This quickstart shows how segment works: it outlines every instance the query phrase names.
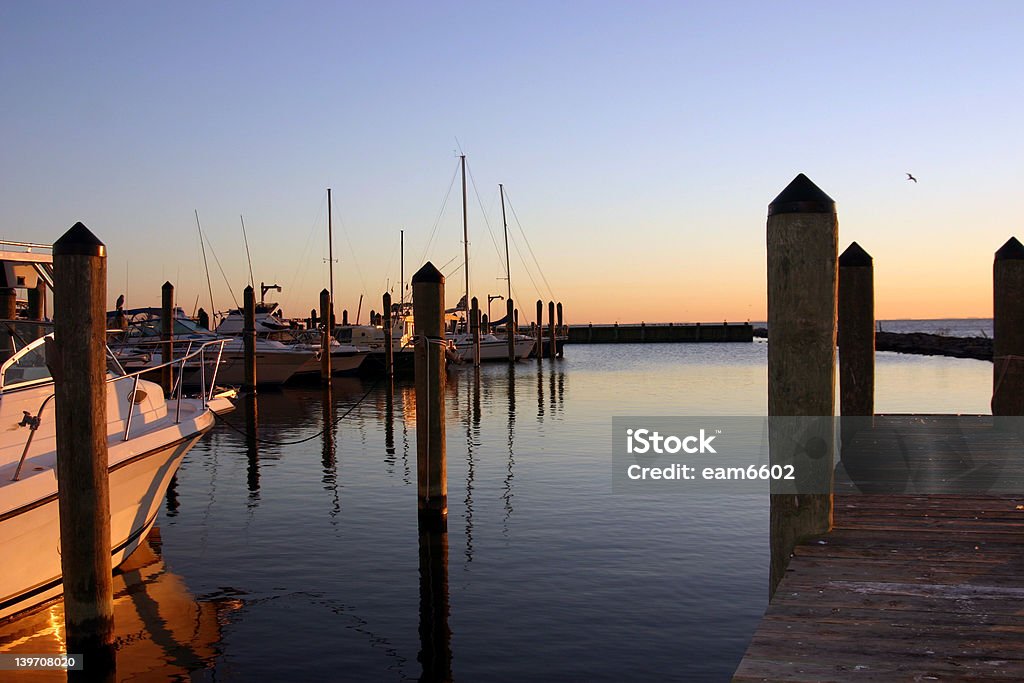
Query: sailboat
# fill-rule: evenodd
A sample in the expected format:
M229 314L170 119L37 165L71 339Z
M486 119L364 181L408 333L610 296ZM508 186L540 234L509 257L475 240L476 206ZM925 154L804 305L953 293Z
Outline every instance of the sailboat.
M456 353L461 361L473 361L475 353L474 347L475 343L474 337L469 328L469 304L470 300L468 250L467 188L466 183L465 155L461 155L463 206L465 293L458 307L464 311L466 323L462 331L446 337L455 343ZM480 332L479 339L479 361L509 361L508 337ZM514 344L515 360L526 358L532 350L535 343L532 338L522 335L515 335ZM505 234L506 256L506 273L508 277L508 295L511 300L511 282L509 264L507 222L504 218L504 197L503 186L499 185L502 197L502 209ZM512 325L513 321L505 320L506 325Z

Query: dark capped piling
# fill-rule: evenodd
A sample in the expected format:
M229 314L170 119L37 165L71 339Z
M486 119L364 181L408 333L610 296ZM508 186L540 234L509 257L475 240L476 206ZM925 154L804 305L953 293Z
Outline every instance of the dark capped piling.
M77 223L53 244L55 301L59 302L60 311L55 316L55 336L46 358L55 378L56 463L67 652L83 654L92 674L114 668L112 576L107 438L106 361L105 339L106 247L83 223Z
M853 242L839 258L838 303L838 342L841 428L844 443L848 442L862 427L869 426L874 412L875 354L875 328L873 286L873 259L857 242Z
M995 254L993 269L993 383L992 414L998 416L1024 416L1024 245L1012 236Z
M393 377L394 373L392 319L392 304L390 292L385 292L382 297L383 307L383 324L385 355L385 367L386 373L389 378Z
M161 357L164 364L161 370L161 384L166 396L170 396L174 383L173 368L170 364L174 357L173 325L174 321L174 286L168 281L162 285L161 296L162 305L161 312Z
M516 359L515 348L515 337L514 312L515 312L513 300L510 297L506 302L506 329L507 337L508 359L510 363L515 363Z
M331 315L332 305L330 293L325 287L320 293L321 328L321 383L330 383L332 371L331 364L330 344L331 336Z
M257 373L255 348L256 344L255 311L255 298L253 286L247 286L243 292L243 320L244 384L243 389L248 392L255 392L258 379Z
M420 530L446 530L447 512L446 440L444 395L445 379L444 294L445 278L432 263L428 262L412 277L414 313L417 330L414 358L415 365L417 458L417 493Z
M804 489L817 482L812 491L772 495L770 505L771 554L770 573L770 593L774 593L788 563L791 552L800 538L830 530L832 515L831 474L833 434L837 293L837 252L838 224L834 200L801 173L769 205L767 224L768 332L768 399L770 456L772 464L790 462L791 453L803 472ZM810 418L800 422L773 419L793 416ZM800 459L800 453L815 455Z

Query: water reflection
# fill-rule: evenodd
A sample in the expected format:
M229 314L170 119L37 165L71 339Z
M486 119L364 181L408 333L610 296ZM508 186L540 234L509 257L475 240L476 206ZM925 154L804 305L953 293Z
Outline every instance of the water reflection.
M503 535L507 537L509 532L509 521L513 511L512 500L513 496L512 485L514 474L513 468L515 461L514 454L516 411L515 387L516 367L510 363L507 373L507 399L508 403L507 416L507 439L508 451L507 474L504 480L504 490L503 497L505 513L503 520Z
M330 514L332 522L336 522L341 509L339 491L335 440L336 422L335 405L331 383L327 383L322 387L321 401L322 417L321 421L322 435L322 448L321 459L324 489L331 493L331 503Z
M245 416L245 433L247 460L247 483L249 494L249 507L256 507L259 502L260 474L259 469L259 429L258 418L259 414L257 392L249 392L241 397Z
M433 531L421 529L419 535L419 575L420 597L419 624L420 648L418 656L422 669L420 683L445 683L452 680L451 631L449 625L448 538L447 531Z
M154 528L149 537L120 567L114 578L114 610L117 680L164 681L193 679L195 673L212 667L220 646L222 624L227 621L227 615L242 606L238 600L230 599L197 601L188 591L182 578L166 569L161 553L159 528ZM7 653L57 653L67 651L64 636L64 604L60 601L25 617L0 626L0 651ZM66 673L41 671L23 675L25 679L45 681L65 681Z

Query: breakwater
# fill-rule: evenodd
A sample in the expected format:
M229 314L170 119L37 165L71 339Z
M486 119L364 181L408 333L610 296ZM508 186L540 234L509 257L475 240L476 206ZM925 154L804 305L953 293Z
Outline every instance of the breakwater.
M568 342L585 344L624 343L684 343L707 342L753 342L754 330L750 323L724 323L681 323L574 325L568 327Z
M879 331L875 333L875 350L921 355L932 355L992 361L993 356L993 339L985 337L955 337L926 333L898 333ZM758 327L753 330L754 337L767 338L767 328Z

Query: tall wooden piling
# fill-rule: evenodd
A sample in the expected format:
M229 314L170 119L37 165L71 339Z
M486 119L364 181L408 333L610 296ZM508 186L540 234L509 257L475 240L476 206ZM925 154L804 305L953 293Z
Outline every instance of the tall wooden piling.
M348 313L347 309L343 309L342 314L342 325L344 326L348 326L349 324L348 317Z
M548 357L552 359L556 358L556 341L555 318L555 305L553 301L549 301L548 306L548 321L549 341L550 345Z
M512 318L514 325L514 333L518 334L519 328L519 313L517 307L513 311L513 318Z
M563 314L563 308L561 302L557 302L556 307L556 314L557 324L556 328L559 334L564 330ZM563 348L556 348L556 354L559 358L563 357Z
M535 354L538 360L543 359L543 303L539 298L536 303L536 326L535 330L536 340L536 352Z
M483 334L491 334L490 322L488 314L484 313L481 316L481 322L480 327Z
M471 302L469 327L473 348L473 354L474 366L479 366L480 362L480 312L477 297L472 297Z
M255 392L258 380L257 373L255 348L256 344L255 313L255 298L253 286L247 286L243 293L243 307L244 311L243 330L244 372L244 384L243 389L248 392Z
M417 330L414 358L415 364L417 454L417 492L420 529L446 530L447 510L447 485L444 387L445 383L444 320L444 292L445 278L432 263L428 262L412 277L414 314Z
M515 311L513 301L510 297L506 302L506 326L508 353L508 359L510 363L516 363L515 344L515 332L514 315Z
M769 204L767 228L768 327L768 397L770 456L773 465L783 459L812 432L818 457L803 458L798 464L806 482L818 481L829 490L772 495L770 505L771 552L770 591L772 595L782 577L795 544L805 536L830 530L832 517L831 473L833 441L830 432L834 411L837 292L837 249L838 225L834 201L801 173ZM796 416L827 419L827 427L791 428L790 423L772 418ZM810 440L803 442L802 452L811 454Z
M331 316L332 304L329 290L325 288L320 293L321 329L321 382L326 383L330 382L332 372L331 363L330 343L331 337Z
M174 325L174 286L168 281L163 284L161 292L162 296L161 321L161 355L164 365L161 369L161 384L166 396L170 396L174 383L174 376L173 367L168 363L174 359L174 337L173 333Z
M394 373L393 347L392 314L392 304L390 292L383 293L383 311L384 318L383 322L385 355L385 368L388 378L393 377Z
M1012 236L995 254L993 269L993 382L992 413L996 416L1024 416L1024 245Z
M869 426L874 414L875 352L875 324L873 298L873 259L857 242L853 242L839 258L838 303L838 340L841 429L843 443L847 443L862 427Z
M55 379L56 467L67 653L81 653L93 674L114 668L114 632L107 433L106 356L105 350L106 248L82 223L77 223L53 244L55 299L62 309L55 317L55 337L46 357Z

